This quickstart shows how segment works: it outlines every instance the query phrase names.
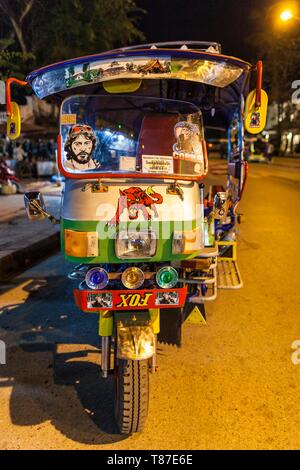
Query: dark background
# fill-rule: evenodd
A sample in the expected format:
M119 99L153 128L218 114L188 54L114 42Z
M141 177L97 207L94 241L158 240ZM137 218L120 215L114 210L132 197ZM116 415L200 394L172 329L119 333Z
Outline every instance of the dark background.
M139 24L140 29L144 32L148 41L196 40L221 42L223 53L237 56L246 60L252 60L254 52L246 39L255 28L255 24L251 19L251 12L256 9L262 9L272 5L277 2L273 0L138 0L137 4L149 12L141 20Z

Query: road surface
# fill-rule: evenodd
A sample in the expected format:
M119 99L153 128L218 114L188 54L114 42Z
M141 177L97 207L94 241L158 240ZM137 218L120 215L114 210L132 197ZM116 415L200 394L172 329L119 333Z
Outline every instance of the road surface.
M113 422L113 381L100 379L96 314L84 315L73 306L71 282L64 277L70 268L60 255L54 256L16 278L12 284L2 286L0 301L0 339L7 343L7 365L0 365L0 449L228 449L300 449L300 364L291 344L300 339L299 270L300 263L299 240L300 168L252 164L247 188L240 210L247 216L240 228L239 265L245 287L238 291L220 291L217 300L207 306L207 326L184 325L184 348L160 345L158 353L159 372L151 376L151 394L148 420L143 433L129 437L119 436ZM213 174L222 174L224 163L212 164Z

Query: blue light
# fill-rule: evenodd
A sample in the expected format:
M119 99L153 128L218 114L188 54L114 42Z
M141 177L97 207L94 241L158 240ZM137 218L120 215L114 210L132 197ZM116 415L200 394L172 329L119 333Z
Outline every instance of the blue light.
M108 274L104 269L99 267L95 267L87 271L85 279L87 286L91 289L97 290L98 289L103 289L107 285L109 281Z

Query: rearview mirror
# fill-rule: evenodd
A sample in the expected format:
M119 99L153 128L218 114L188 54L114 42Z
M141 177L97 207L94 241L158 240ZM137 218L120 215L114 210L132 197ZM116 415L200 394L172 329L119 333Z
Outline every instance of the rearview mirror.
M229 205L229 202L228 197L226 192L217 192L215 196L214 197L213 214L215 219L219 220L223 220L227 217Z
M39 192L27 192L24 196L25 210L26 208L27 215L30 220L42 220L46 218L46 208L42 194Z
M25 209L30 220L39 220L48 219L51 223L55 224L59 223L59 219L57 219L52 215L46 211L46 208L42 194L39 192L27 192L24 196Z
M21 130L21 120L20 109L17 103L15 102L11 102L11 114L8 115L7 120L7 135L10 140L14 140L18 138L20 136Z
M245 129L251 134L257 134L263 131L266 125L267 114L268 102L268 95L264 90L260 90L261 94L259 103L257 103L257 90L252 90L249 94L246 99L245 108Z

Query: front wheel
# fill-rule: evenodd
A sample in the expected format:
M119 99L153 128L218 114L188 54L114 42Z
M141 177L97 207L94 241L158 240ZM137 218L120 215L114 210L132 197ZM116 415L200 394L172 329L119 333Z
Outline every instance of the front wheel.
M116 390L115 397L115 416L119 430L123 434L130 434L142 431L146 421L148 411L149 393L149 371L148 360L130 360L118 359L117 363L115 381Z

